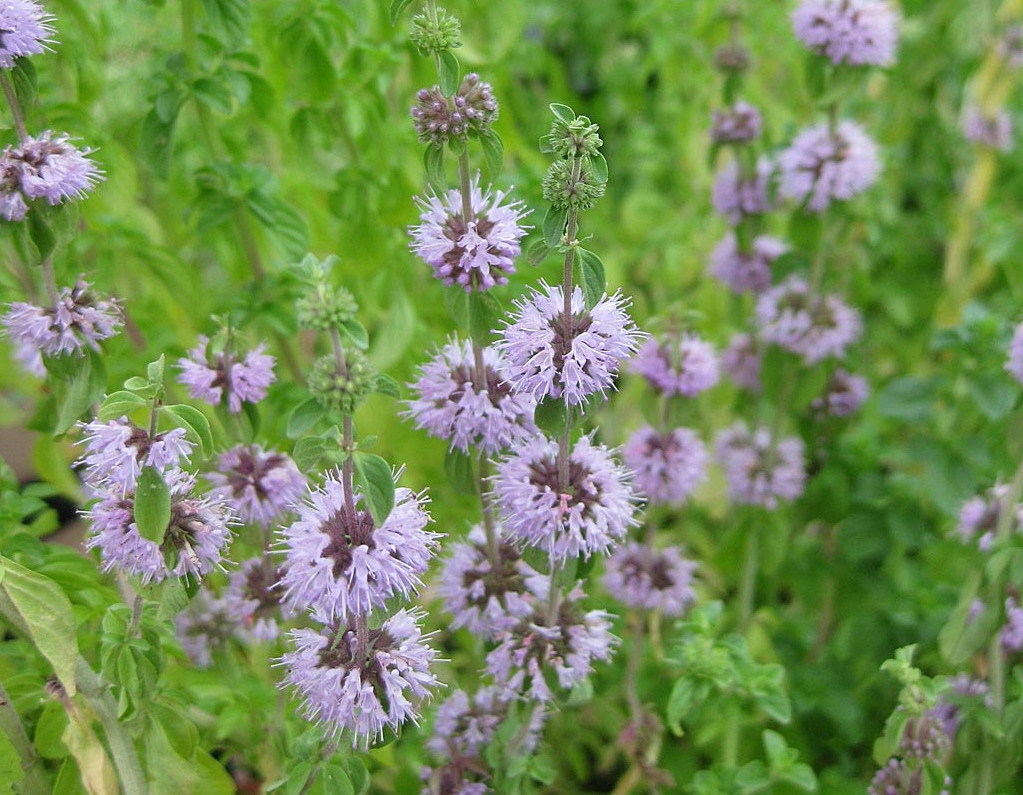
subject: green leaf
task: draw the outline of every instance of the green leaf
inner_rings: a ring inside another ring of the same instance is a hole
[[[697,693],[696,682],[692,677],[684,676],[675,682],[670,693],[666,709],[666,724],[677,735],[681,735],[681,720],[689,711],[695,702]]]
[[[446,181],[443,162],[444,156],[444,149],[443,145],[435,142],[429,144],[426,149],[424,155],[424,163],[428,181],[433,185],[434,189],[439,191],[443,189]]]
[[[152,397],[152,395],[145,394],[150,385],[147,379],[145,379],[139,376],[133,376],[125,381],[123,386],[127,390],[138,393],[143,393],[142,397]]]
[[[469,333],[474,342],[485,347],[489,343],[492,331],[496,328],[503,312],[501,305],[491,292],[484,292],[474,291],[469,294]]]
[[[603,184],[607,183],[609,177],[608,166],[606,159],[599,151],[590,156],[590,167],[592,175],[596,181]]]
[[[224,114],[229,114],[232,109],[232,96],[227,86],[209,78],[200,78],[193,83],[192,88],[193,95],[203,104]]]
[[[501,173],[504,157],[504,145],[499,135],[489,128],[479,135],[479,139],[485,160],[487,172],[491,179],[495,178]]]
[[[325,411],[315,397],[309,397],[293,409],[287,421],[286,432],[287,436],[293,439],[299,437],[316,424],[324,416]]]
[[[45,261],[51,255],[56,245],[56,236],[46,221],[42,213],[34,211],[28,214],[28,225],[30,237],[39,253],[39,262]]]
[[[564,432],[567,419],[565,405],[561,400],[547,397],[535,407],[534,421],[537,426],[551,436],[558,437]]]
[[[304,436],[295,443],[292,455],[296,465],[301,472],[311,472],[316,470],[320,461],[327,450],[327,440],[320,436]]]
[[[780,779],[808,792],[813,792],[817,791],[817,780],[813,770],[808,764],[798,763],[779,773],[779,779]]]
[[[162,416],[168,417],[175,426],[183,428],[186,432],[186,436],[196,443],[200,444],[203,456],[208,457],[212,455],[214,448],[214,441],[209,421],[203,413],[190,405],[182,404],[162,406],[159,410]]]
[[[148,466],[142,469],[136,485],[134,505],[134,517],[140,536],[157,544],[162,543],[171,518],[171,493],[166,481],[155,468]]]
[[[69,751],[62,738],[65,730],[68,725],[68,715],[63,705],[57,701],[51,701],[44,706],[35,726],[32,742],[37,753],[45,759],[62,759],[69,755]]]
[[[97,413],[97,418],[102,421],[109,421],[126,415],[137,409],[147,405],[147,401],[140,396],[132,392],[122,390],[114,392],[107,396],[101,405]]]
[[[340,325],[339,329],[355,346],[361,350],[366,350],[369,345],[369,338],[368,333],[364,326],[357,320],[350,319]]]
[[[389,12],[390,19],[392,26],[396,26],[402,13],[406,7],[410,4],[412,0],[392,0]]]
[[[165,355],[161,354],[160,358],[147,365],[147,376],[149,385],[156,387],[161,394],[164,389],[166,363],[166,359]]]
[[[57,413],[53,431],[55,435],[62,435],[95,403],[101,400],[106,391],[106,368],[102,356],[90,348],[83,357],[76,355],[61,357],[61,364],[73,364],[74,370],[72,375],[60,379],[53,385],[56,401]],[[47,360],[48,367],[54,362]]]
[[[391,468],[387,461],[378,455],[357,451],[354,457],[355,473],[368,504],[376,526],[381,526],[390,514],[394,504],[395,484]]]
[[[569,106],[558,103],[551,103],[549,107],[551,111],[558,119],[566,124],[568,124],[575,120],[576,114]]]
[[[400,385],[395,379],[388,375],[383,373],[379,373],[375,374],[374,389],[375,392],[397,399],[401,399],[401,389]]]
[[[748,795],[768,789],[771,784],[771,778],[768,770],[761,760],[753,760],[740,767],[735,776],[735,784],[740,795]]]
[[[438,55],[440,88],[443,94],[450,97],[457,91],[459,79],[459,65],[457,57],[449,50],[443,50]]]
[[[76,693],[75,668],[78,656],[76,623],[69,599],[61,588],[51,579],[28,569],[0,555],[0,611],[13,625],[27,634],[41,654],[47,659],[68,695],[72,696]]]
[[[587,308],[595,306],[605,294],[606,288],[606,279],[604,266],[599,256],[592,252],[581,248],[576,248],[576,261],[579,266],[582,285]]]
[[[552,205],[548,209],[543,220],[543,238],[548,247],[553,249],[558,247],[561,243],[564,235],[568,212],[567,208],[557,208]]]
[[[458,287],[453,287],[445,291],[444,295],[446,307],[454,322],[459,328],[468,330],[469,324],[469,293]]]
[[[0,730],[0,783],[0,792],[9,792],[13,791],[12,787],[24,779],[24,775],[19,754],[4,732]]]
[[[938,635],[938,646],[942,655],[950,665],[959,666],[968,661],[984,644],[994,630],[998,615],[998,611],[986,608],[974,616],[973,608],[974,602],[979,593],[982,575],[978,572],[970,575],[962,585],[957,606]]]
[[[188,606],[190,599],[180,578],[172,577],[157,585],[153,591],[153,598],[158,603],[157,616],[161,621],[167,621],[173,618]]]
[[[238,44],[247,38],[251,14],[251,0],[202,0],[203,7],[214,30],[226,40],[225,44]]]
[[[820,214],[807,212],[801,208],[797,208],[792,213],[789,220],[788,234],[796,249],[809,252],[815,252],[819,249],[823,227],[823,220]]]
[[[537,240],[532,243],[527,251],[527,260],[530,265],[539,266],[547,257],[551,249],[544,240]]]
[[[478,493],[473,464],[471,457],[457,449],[449,449],[445,456],[444,464],[445,472],[449,482],[457,493],[471,495]]]

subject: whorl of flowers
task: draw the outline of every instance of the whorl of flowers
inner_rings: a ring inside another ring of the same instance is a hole
[[[275,640],[280,634],[279,619],[290,617],[291,612],[282,602],[283,595],[279,586],[284,571],[275,565],[268,565],[267,558],[257,557],[243,562],[239,568],[231,573],[223,600],[242,635],[254,642],[266,642]]]
[[[662,611],[667,616],[679,616],[695,601],[696,595],[692,585],[696,564],[684,558],[678,548],[671,547],[660,550],[633,542],[617,549],[607,561],[604,578],[605,587],[617,599],[629,607]]]
[[[35,0],[3,0],[0,5],[0,68],[10,69],[14,67],[16,58],[39,54],[47,51],[54,29],[51,24],[54,18]]]
[[[730,498],[736,503],[758,505],[773,509],[781,501],[789,501],[801,496],[805,485],[804,445],[798,437],[774,439],[768,429],[761,427],[752,432],[741,420],[718,434],[715,446],[716,457],[724,469]]]
[[[644,336],[637,328],[625,310],[630,302],[620,291],[611,296],[605,295],[590,309],[586,308],[581,287],[574,288],[571,300],[572,317],[566,320],[563,309],[563,292],[560,286],[552,287],[541,281],[541,290],[515,302],[516,308],[511,320],[500,331],[496,346],[504,356],[504,368],[501,374],[515,393],[528,394],[538,402],[548,397],[562,398],[570,405],[578,405],[595,393],[603,394],[612,386],[621,362],[633,354]]]
[[[719,170],[712,187],[712,203],[716,212],[725,217],[733,226],[739,224],[743,217],[764,214],[772,209],[769,191],[770,180],[774,170],[774,163],[766,157],[760,157],[757,162],[755,174],[744,174],[740,164],[734,159]]]
[[[812,405],[816,410],[834,417],[847,417],[857,413],[869,395],[869,383],[864,377],[851,373],[843,368],[838,368],[832,374],[822,397],[815,400]]]
[[[560,563],[572,557],[606,553],[635,523],[636,498],[630,475],[616,463],[607,447],[593,444],[589,437],[581,437],[571,449],[567,483],[561,483],[558,468],[558,442],[537,436],[513,448],[508,457],[498,464],[493,490],[504,519],[504,525],[509,538],[527,545],[541,547],[555,563]]]
[[[693,333],[685,333],[679,336],[662,339],[648,338],[630,364],[630,369],[644,378],[665,396],[679,395],[693,397],[715,385],[719,379],[719,366],[714,347]]]
[[[927,713],[940,721],[945,734],[954,741],[961,721],[962,705],[972,701],[981,701],[990,708],[993,702],[987,682],[972,677],[965,673],[960,673],[950,679],[948,689],[941,693],[936,704]]]
[[[829,59],[835,64],[888,66],[893,63],[898,36],[898,15],[887,0],[803,0],[791,16],[796,36],[812,51]]]
[[[409,596],[417,591],[436,544],[437,534],[425,529],[431,519],[424,508],[427,498],[406,488],[396,489],[393,509],[381,526],[376,527],[369,511],[361,509],[362,495],[355,494],[352,506],[346,505],[341,472],[327,474],[321,486],[310,489],[304,501],[294,507],[299,518],[279,530],[280,544],[286,556],[285,572],[281,584],[287,604],[296,609],[309,607],[325,622],[355,614],[365,615],[395,595]]]
[[[753,336],[748,334],[735,334],[722,354],[721,359],[722,368],[732,381],[742,388],[754,392],[758,392],[762,389],[761,376],[763,352],[761,347]]]
[[[482,81],[478,74],[470,73],[464,77],[456,94],[449,100],[437,86],[419,91],[416,96],[416,103],[410,111],[420,141],[432,144],[443,144],[453,139],[465,139],[470,132],[485,133],[497,119],[499,107],[490,84]]]
[[[1008,355],[1005,367],[1006,371],[1023,385],[1023,322],[1016,326],[1008,351]]]
[[[590,674],[595,660],[609,660],[618,641],[611,633],[610,615],[602,610],[584,611],[580,603],[584,595],[581,587],[576,587],[562,600],[552,625],[547,625],[546,605],[541,605],[535,614],[523,619],[514,626],[501,632],[498,637],[498,645],[487,655],[486,668],[501,690],[509,696],[520,695],[543,704],[554,698],[544,672],[552,670],[559,688],[569,689]]]
[[[978,107],[971,105],[965,111],[962,123],[962,130],[966,139],[977,144],[1006,152],[1011,150],[1013,145],[1013,124],[1012,117],[1006,109],[1000,109],[992,113],[987,113]]]
[[[175,630],[178,641],[193,664],[201,669],[212,666],[214,651],[229,643],[234,636],[237,626],[232,610],[226,599],[216,596],[203,588],[189,603],[186,608],[175,616]]]
[[[747,143],[760,137],[762,130],[762,116],[759,110],[746,102],[740,101],[733,106],[724,110],[715,110],[712,117],[711,140],[715,143]]]
[[[800,132],[788,148],[780,154],[778,159],[780,175],[779,194],[806,206],[809,211],[819,213],[827,209],[834,201],[849,200],[871,187],[877,180],[881,171],[880,157],[877,145],[859,124],[851,121],[841,121],[833,131],[828,123],[815,125]]]
[[[29,372],[39,375],[45,373],[41,357],[80,353],[87,347],[99,351],[99,343],[116,335],[124,320],[118,301],[98,297],[90,291],[90,284],[81,279],[74,286],[61,288],[53,306],[41,306],[25,302],[10,303],[2,320],[6,334],[19,351],[19,359]]]
[[[1023,650],[1023,608],[1015,598],[1010,597],[1005,601],[1006,622],[1000,631],[999,637],[1002,648],[1009,652],[1018,652]]]
[[[951,739],[945,731],[941,719],[929,713],[924,713],[909,720],[903,730],[899,743],[898,752],[905,758],[910,759],[929,760],[937,762],[942,760],[950,750],[952,744]]]
[[[179,380],[187,389],[192,398],[203,401],[215,406],[225,401],[230,412],[237,413],[241,411],[243,402],[257,403],[265,399],[269,386],[277,380],[273,370],[275,358],[264,353],[265,345],[261,344],[240,359],[228,349],[214,350],[208,337],[200,334],[198,346],[189,351],[188,357],[178,359],[178,366],[181,371]]]
[[[396,730],[407,721],[417,722],[419,705],[429,699],[440,683],[430,669],[437,653],[428,645],[419,625],[420,612],[401,610],[383,622],[379,629],[370,629],[364,642],[360,642],[355,626],[341,621],[330,623],[321,630],[302,628],[292,630],[289,634],[294,647],[279,659],[286,672],[280,686],[294,688],[303,699],[302,712],[306,718],[319,724],[328,735],[336,738],[343,733],[349,733],[353,745],[365,747],[372,740],[382,737],[386,729]]]
[[[986,552],[994,542],[996,532],[1005,510],[1011,510],[1012,516],[1009,526],[1010,532],[1023,532],[1023,505],[1007,506],[1008,500],[1011,494],[1011,488],[1006,484],[996,484],[984,494],[972,497],[963,504],[959,517],[957,532],[963,542],[971,542],[976,538],[978,547]]]
[[[502,628],[532,612],[537,602],[547,598],[548,579],[540,574],[524,561],[518,549],[499,536],[496,547],[497,563],[492,562],[488,551],[486,537],[482,526],[475,526],[470,532],[466,541],[454,543],[443,565],[438,584],[438,590],[447,610],[453,617],[451,628],[456,629],[464,626],[475,635],[492,636]]]
[[[186,439],[184,429],[176,428],[150,436],[148,431],[136,425],[124,416],[108,422],[94,421],[82,425],[83,437],[79,443],[85,450],[79,462],[83,467],[83,480],[91,486],[103,486],[116,491],[125,492],[134,490],[136,482],[144,467],[152,467],[162,474],[185,466],[194,449],[193,443]]]
[[[706,478],[707,455],[704,445],[695,432],[687,428],[678,428],[666,433],[662,433],[647,425],[635,432],[622,448],[622,457],[626,468],[632,472],[636,488],[651,503],[682,503]]]
[[[449,190],[441,196],[432,193],[416,199],[421,211],[420,224],[409,228],[411,250],[432,268],[435,276],[448,286],[457,284],[467,291],[483,291],[508,283],[508,276],[515,272],[515,260],[521,252],[521,240],[528,228],[520,222],[529,213],[521,201],[505,201],[509,194],[501,191],[481,190],[478,174],[471,184],[470,196],[471,218],[467,223],[464,217],[461,191]]]
[[[27,213],[29,201],[44,198],[51,207],[72,199],[82,199],[102,178],[102,172],[89,156],[96,150],[76,148],[71,142],[70,136],[64,133],[56,134],[46,131],[37,136],[28,138],[15,145],[8,146],[0,156],[0,216],[9,221],[21,221]]]
[[[213,492],[228,502],[243,522],[268,527],[284,514],[306,491],[306,479],[290,457],[285,454],[254,445],[236,445],[220,455],[216,470],[206,475],[214,487]]]
[[[501,377],[503,356],[495,347],[483,348],[484,373],[478,389],[473,349],[471,343],[452,338],[432,359],[421,366],[417,381],[409,385],[415,397],[407,402],[408,410],[405,415],[413,420],[417,428],[424,429],[433,436],[450,441],[451,447],[467,453],[472,448],[478,448],[488,455],[537,433],[533,420],[535,401],[529,394],[514,394]]]
[[[837,295],[816,295],[811,297],[809,284],[799,277],[791,276],[783,283],[765,292],[759,297],[756,308],[756,319],[761,339],[766,342],[773,343],[793,353],[801,355],[809,365],[830,357],[841,358],[849,346],[858,340],[862,332],[860,313],[846,304]]]
[[[710,254],[710,272],[733,291],[740,294],[747,292],[761,293],[772,284],[772,263],[788,250],[788,246],[778,239],[768,236],[757,236],[748,251],[740,251],[738,241],[734,232],[728,232]]]

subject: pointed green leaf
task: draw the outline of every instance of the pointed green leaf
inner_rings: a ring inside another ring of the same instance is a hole
[[[568,212],[566,208],[557,208],[552,205],[548,209],[543,220],[543,231],[544,241],[550,249],[557,248],[561,243],[564,235]]]
[[[208,457],[213,453],[214,441],[209,420],[201,411],[189,405],[177,404],[162,407],[158,410],[162,416],[166,417],[176,426],[185,429],[187,438],[200,445],[203,456]]]
[[[459,65],[457,57],[449,50],[444,50],[439,53],[439,74],[440,86],[442,93],[446,96],[452,96],[458,88],[459,74]]]
[[[97,413],[97,418],[102,421],[109,421],[126,415],[137,409],[147,405],[147,401],[140,396],[132,392],[121,390],[112,393],[105,398]]]
[[[579,266],[585,301],[588,308],[595,306],[605,294],[606,288],[606,279],[604,266],[599,256],[592,252],[581,248],[576,248],[576,261]]]
[[[324,416],[325,411],[318,401],[313,397],[309,397],[294,408],[288,418],[286,432],[289,438],[297,438],[315,425]]]
[[[551,103],[549,107],[553,114],[561,121],[567,124],[575,120],[576,114],[569,106],[558,103]]]
[[[354,456],[355,473],[376,525],[381,526],[390,514],[394,504],[395,485],[390,465],[380,456],[359,451]]]
[[[457,493],[471,495],[477,493],[477,487],[472,460],[469,456],[457,449],[449,449],[446,454],[444,462],[445,472],[449,482]]]
[[[444,146],[438,143],[430,143],[427,147],[424,154],[424,163],[428,181],[432,184],[435,190],[439,191],[443,189],[446,181],[443,162],[444,154]]]
[[[411,2],[411,0],[392,0],[389,13],[390,19],[392,26],[396,26],[403,11]]]
[[[134,505],[134,517],[140,536],[161,545],[169,524],[171,515],[171,493],[166,481],[155,468],[146,466],[141,472],[136,485]]]

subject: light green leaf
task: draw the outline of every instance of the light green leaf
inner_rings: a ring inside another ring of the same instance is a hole
[[[390,465],[378,455],[357,451],[354,457],[355,473],[376,525],[381,526],[390,514],[394,504],[395,485]]]
[[[187,438],[200,445],[203,456],[208,457],[214,452],[214,441],[209,421],[203,413],[190,405],[182,404],[162,406],[159,410],[162,415],[167,417],[176,426],[185,429]]]
[[[171,518],[171,494],[167,483],[160,473],[154,467],[148,466],[143,468],[137,481],[134,502],[134,518],[140,536],[157,544],[162,543]]]
[[[287,421],[286,433],[289,438],[297,438],[315,425],[324,416],[325,411],[318,401],[313,397],[309,397],[293,409]]]
[[[112,393],[105,398],[97,413],[97,418],[102,421],[109,421],[126,415],[148,404],[146,400],[133,392],[121,390]]]

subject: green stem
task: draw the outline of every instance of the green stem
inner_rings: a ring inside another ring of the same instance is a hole
[[[759,545],[759,532],[755,525],[749,532],[738,597],[739,605],[739,631],[745,631],[753,614],[755,589],[758,569]]]
[[[6,70],[0,70],[0,84],[10,109],[15,126],[20,142],[24,143],[29,138],[21,107],[15,90]]]
[[[51,792],[51,788],[38,757],[25,731],[18,715],[6,691],[0,682],[0,733],[6,735],[19,757],[24,776],[18,791],[27,795],[45,795]]]

